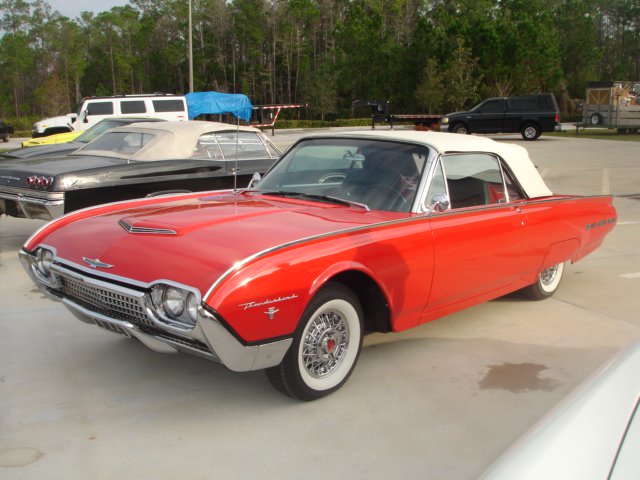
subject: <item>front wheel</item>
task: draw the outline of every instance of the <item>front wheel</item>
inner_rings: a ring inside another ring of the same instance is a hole
[[[451,132],[459,134],[469,134],[470,132],[468,128],[465,124],[457,124],[452,127]]]
[[[536,282],[522,290],[523,294],[530,299],[535,300],[541,300],[552,296],[558,288],[562,278],[565,264],[563,262],[543,270],[539,274]]]
[[[362,346],[363,335],[362,310],[359,302],[351,290],[340,284],[330,283],[321,289],[314,297],[303,313],[292,344],[281,364],[266,371],[269,381],[280,392],[291,397],[306,401],[315,400],[336,391],[347,381],[357,362]]]

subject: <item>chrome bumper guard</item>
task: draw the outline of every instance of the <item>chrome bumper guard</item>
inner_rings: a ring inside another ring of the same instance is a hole
[[[0,200],[14,203],[18,212],[25,218],[33,219],[50,220],[64,215],[64,194],[59,194],[60,198],[53,199],[39,198],[25,195],[21,193],[16,193],[0,192]],[[5,212],[0,212],[5,214],[7,209],[5,205]]]
[[[20,260],[29,275],[47,297],[60,302],[77,318],[85,323],[94,324],[108,331],[136,339],[152,350],[161,353],[175,353],[182,352],[197,356],[222,364],[231,370],[240,372],[263,369],[278,365],[282,361],[292,342],[291,338],[255,345],[244,345],[226,329],[216,317],[203,308],[199,308],[198,322],[192,330],[175,328],[158,321],[151,312],[146,313],[147,318],[141,318],[139,313],[148,310],[145,304],[146,293],[82,275],[57,264],[51,267],[58,280],[48,286],[40,280],[34,269],[34,257],[26,252],[20,251]],[[74,297],[65,292],[62,285],[66,279],[71,279],[73,283],[81,282],[88,293]],[[113,296],[118,307],[117,312],[113,310]],[[108,299],[101,306],[102,298]],[[131,316],[130,311],[139,314]]]

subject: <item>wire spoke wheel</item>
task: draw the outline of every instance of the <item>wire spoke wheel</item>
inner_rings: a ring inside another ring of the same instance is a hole
[[[302,316],[292,344],[281,364],[267,370],[267,377],[276,389],[289,396],[303,400],[313,400],[326,395],[338,389],[347,381],[357,362],[361,350],[363,337],[362,314],[360,303],[351,290],[341,284],[329,283],[314,296]]]
[[[349,328],[339,312],[328,312],[320,315],[309,324],[302,345],[302,357],[304,368],[313,378],[321,378],[332,373],[340,365],[346,354],[349,344]]]
[[[541,300],[552,296],[558,288],[562,278],[565,264],[563,262],[542,270],[539,274],[536,282],[523,290],[523,293],[529,298],[535,300]]]

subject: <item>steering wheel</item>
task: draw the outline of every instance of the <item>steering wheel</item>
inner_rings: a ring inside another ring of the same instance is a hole
[[[376,183],[378,184],[366,185],[357,185],[350,188],[345,192],[347,196],[351,196],[350,193],[356,189],[362,189],[363,192],[360,198],[355,198],[352,200],[367,204],[372,209],[383,209],[381,208],[376,208],[380,206],[375,204],[375,200],[380,199],[380,191],[383,190],[384,192],[382,206],[387,207],[383,210],[398,211],[403,211],[393,207],[397,205],[405,206],[408,203],[400,191],[387,185]]]

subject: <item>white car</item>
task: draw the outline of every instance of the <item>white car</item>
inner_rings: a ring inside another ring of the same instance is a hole
[[[638,408],[640,397],[640,341],[636,343],[616,356],[566,398],[507,451],[483,476],[482,480],[541,480],[603,480],[637,480],[640,476],[640,414]]]
[[[188,111],[185,97],[181,95],[155,94],[141,94],[139,95],[126,95],[102,97],[89,97],[84,99],[76,113],[72,113],[62,116],[47,118],[35,123],[33,127],[32,135],[34,138],[73,131],[80,132],[87,130],[102,120],[108,118],[138,117],[155,118],[170,121],[188,121]]]

